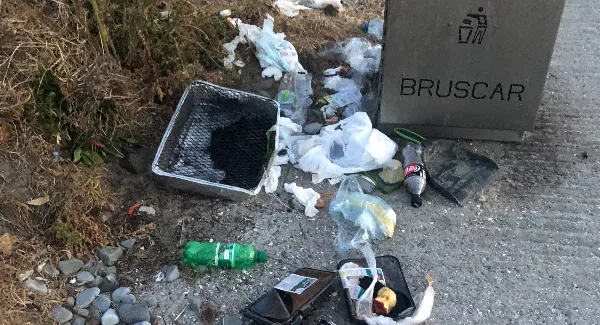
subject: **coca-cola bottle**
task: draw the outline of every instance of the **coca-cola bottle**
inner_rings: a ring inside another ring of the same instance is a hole
[[[422,157],[423,147],[419,144],[409,143],[402,151],[403,158],[404,180],[405,189],[411,194],[411,206],[418,208],[423,204],[420,196],[426,186],[426,173]]]

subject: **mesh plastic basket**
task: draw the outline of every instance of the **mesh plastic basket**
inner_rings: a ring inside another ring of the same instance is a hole
[[[242,200],[258,193],[264,181],[266,172],[273,162],[279,132],[278,128],[272,134],[267,134],[268,130],[279,121],[279,105],[274,101],[264,97],[218,86],[201,81],[197,81],[188,87],[183,95],[164,135],[151,169],[168,185],[183,190],[235,200]]]

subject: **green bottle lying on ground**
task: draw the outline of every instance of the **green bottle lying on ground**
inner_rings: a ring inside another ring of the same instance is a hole
[[[266,251],[257,251],[253,245],[229,244],[214,242],[214,243],[190,241],[185,244],[183,255],[183,261],[187,264],[198,267],[200,266],[215,267],[243,269],[252,267],[258,263],[265,263],[267,259]]]

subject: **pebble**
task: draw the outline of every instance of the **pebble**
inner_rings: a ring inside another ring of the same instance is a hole
[[[295,197],[290,198],[288,202],[290,208],[294,210],[300,211],[304,211],[305,209],[304,205],[294,196]]]
[[[69,321],[73,318],[73,314],[67,309],[61,306],[54,306],[49,313],[49,316],[53,319],[59,323],[65,323]]]
[[[80,316],[88,318],[87,317],[89,316],[90,312],[89,310],[82,308],[74,307],[73,310],[76,314]]]
[[[155,215],[156,212],[154,208],[152,207],[146,206],[142,206],[137,210],[140,212],[145,212],[147,214],[151,215]]]
[[[104,277],[105,277],[110,274],[116,274],[117,272],[116,267],[114,266],[108,266],[100,265],[98,269],[98,274]]]
[[[98,255],[105,265],[109,266],[113,266],[123,254],[123,248],[119,247],[105,246],[107,247],[98,248]]]
[[[44,264],[44,265],[42,268],[42,274],[48,277],[53,278],[57,277],[59,274],[58,270],[55,268],[54,267],[51,263],[48,262]]]
[[[120,245],[125,248],[128,249],[129,249],[135,244],[136,240],[134,239],[128,239],[126,240],[121,242]]]
[[[87,321],[86,325],[98,325],[101,323],[101,319],[102,315],[103,312],[99,311],[96,307],[92,306],[88,309],[90,310],[90,315]]]
[[[34,270],[32,269],[30,269],[18,274],[18,280],[22,282],[30,278],[30,277],[34,272]]]
[[[93,306],[103,313],[107,311],[110,307],[111,302],[108,296],[103,294],[104,295],[100,295],[93,301],[92,306]]]
[[[71,325],[85,325],[86,319],[78,316],[75,316],[75,317],[71,323]]]
[[[47,294],[48,290],[47,286],[42,282],[37,280],[31,279],[27,279],[23,284],[25,288],[38,293],[43,294]]]
[[[122,321],[128,324],[133,324],[144,321],[150,321],[150,313],[147,304],[143,303],[137,303],[135,304],[125,304],[121,305],[118,309],[118,315]]]
[[[90,259],[90,260],[86,262],[82,269],[82,271],[87,271],[94,275],[96,275],[98,272],[101,266],[93,259]]]
[[[316,123],[312,123],[305,125],[304,130],[305,133],[310,135],[314,135],[319,134],[320,131],[323,126],[323,124],[315,122]]]
[[[111,220],[113,214],[111,212],[107,211],[103,212],[98,216],[98,219],[103,223],[105,223]]]
[[[87,308],[95,299],[100,293],[100,289],[95,287],[94,288],[90,288],[80,292],[76,295],[76,306],[82,308]]]
[[[189,300],[189,305],[191,309],[197,312],[199,312],[202,306],[202,301],[200,298],[194,297]]]
[[[117,289],[112,293],[112,299],[115,303],[122,304],[132,304],[136,303],[136,300],[134,296],[130,294],[131,292],[130,288],[125,287],[121,287]]]
[[[100,288],[101,292],[111,292],[119,287],[119,282],[115,274],[108,274],[104,279]]]
[[[75,275],[84,265],[83,261],[82,261],[78,259],[68,259],[70,260],[65,260],[59,261],[58,266],[58,268],[62,274],[68,276]]]
[[[133,324],[136,325],[152,325],[151,323],[147,321],[142,321],[144,322],[140,322]]]
[[[73,307],[75,304],[75,298],[73,297],[70,297],[66,298],[66,304],[71,307]]]
[[[95,279],[94,275],[87,271],[79,271],[77,274],[76,278],[78,283],[83,284],[90,283],[88,282],[93,282]]]
[[[120,319],[115,310],[113,309],[108,309],[101,318],[101,324],[104,325],[115,325],[119,323]]]
[[[177,266],[173,265],[173,266],[168,267],[167,271],[166,269],[165,280],[168,282],[172,282],[179,278],[180,274]]]
[[[89,285],[93,287],[101,287],[102,284],[104,279],[100,276],[96,276],[92,282]]]

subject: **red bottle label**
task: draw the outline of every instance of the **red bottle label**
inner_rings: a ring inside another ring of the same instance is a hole
[[[415,174],[419,176],[425,176],[424,173],[424,169],[422,165],[416,164],[408,164],[404,169],[404,177],[405,179],[410,176],[415,175]]]

